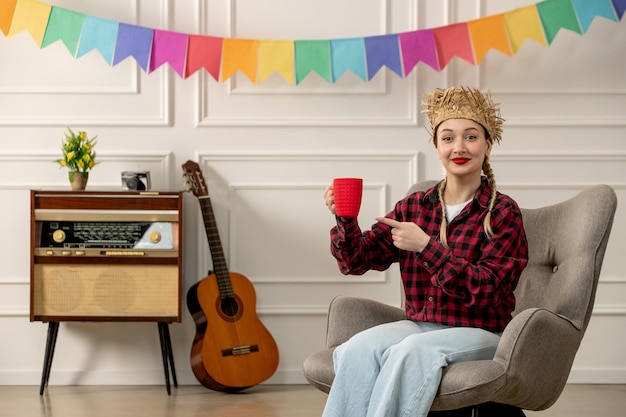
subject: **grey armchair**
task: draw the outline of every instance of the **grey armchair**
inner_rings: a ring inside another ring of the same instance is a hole
[[[529,262],[515,291],[517,302],[513,318],[504,331],[493,360],[472,361],[453,364],[445,368],[436,399],[431,408],[431,415],[490,415],[489,409],[500,407],[511,407],[510,411],[498,415],[523,415],[522,409],[537,411],[547,409],[556,402],[566,383],[574,358],[591,317],[599,276],[618,200],[613,189],[605,185],[597,185],[584,190],[570,199],[554,205],[536,209],[521,209],[529,247]],[[312,354],[303,362],[303,374],[310,384],[323,392],[329,393],[334,376],[332,354],[335,348],[361,330],[380,324],[406,318],[403,309],[366,299],[342,296],[338,296],[330,303],[325,349]],[[409,193],[432,186],[433,181],[414,184]],[[468,414],[451,413],[445,410],[465,410]]]

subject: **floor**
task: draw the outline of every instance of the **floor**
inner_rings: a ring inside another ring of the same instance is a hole
[[[306,385],[261,385],[237,394],[225,394],[211,391],[201,386],[181,386],[172,390],[172,395],[168,396],[164,386],[50,386],[43,395],[39,396],[39,386],[0,386],[0,416],[15,417],[205,417],[320,417],[323,408],[326,395]],[[626,408],[626,385],[568,385],[556,405],[543,412],[526,412],[526,416],[545,417],[624,417]]]

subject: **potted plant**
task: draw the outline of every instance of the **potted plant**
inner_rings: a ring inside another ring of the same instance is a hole
[[[89,176],[89,172],[96,164],[96,153],[94,148],[97,142],[97,135],[90,139],[85,131],[80,131],[76,134],[70,127],[66,133],[61,148],[64,157],[55,161],[61,167],[65,167],[70,170],[68,176],[70,182],[73,190],[84,190]]]

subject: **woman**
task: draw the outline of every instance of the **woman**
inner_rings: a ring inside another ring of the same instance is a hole
[[[472,360],[492,359],[501,335],[515,307],[514,289],[527,262],[527,244],[518,205],[509,197],[498,192],[489,159],[493,144],[501,142],[502,122],[498,108],[489,95],[471,88],[450,88],[436,90],[426,95],[423,104],[432,129],[432,139],[447,176],[436,186],[424,192],[417,192],[399,201],[390,213],[378,219],[369,231],[362,232],[355,218],[337,218],[337,224],[331,231],[331,250],[343,274],[362,274],[369,270],[385,270],[394,262],[399,262],[406,300],[406,320],[382,325],[361,332],[337,348],[334,355],[335,377],[324,412],[323,417],[382,417],[399,416],[426,417],[435,397],[444,367],[451,363]],[[336,215],[332,185],[323,194],[329,210]]]

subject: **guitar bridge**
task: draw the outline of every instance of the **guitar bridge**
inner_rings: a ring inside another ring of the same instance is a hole
[[[244,346],[239,346],[228,349],[224,349],[220,352],[222,352],[222,356],[226,357],[227,356],[237,356],[259,351],[259,349],[258,345],[246,345]]]

